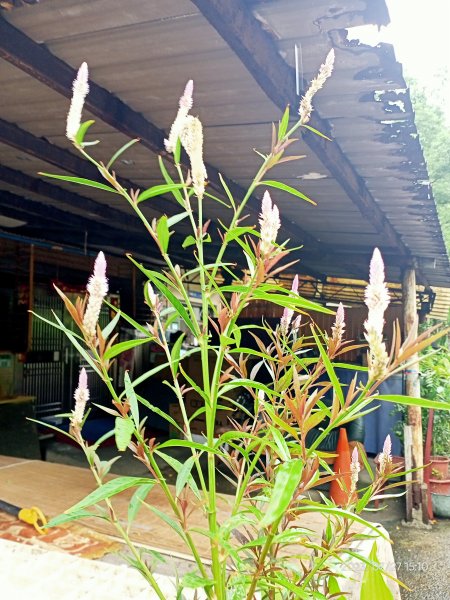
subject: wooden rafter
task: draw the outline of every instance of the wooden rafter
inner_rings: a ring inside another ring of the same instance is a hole
[[[143,227],[139,219],[135,217],[86,197],[80,195],[24,173],[0,164],[0,180],[21,189],[27,190],[58,202],[62,205],[80,210],[80,208],[93,215],[102,223],[116,223],[123,228],[125,227],[132,231],[142,231]]]
[[[29,155],[62,169],[79,177],[96,181],[104,182],[97,169],[93,164],[67,150],[49,142],[43,138],[40,138],[21,128],[0,118],[0,142],[17,149]],[[121,185],[127,189],[139,189],[138,185],[131,181],[123,178],[119,178]],[[171,200],[166,198],[166,204],[164,208],[155,203],[152,206],[152,210],[156,213],[163,214],[167,212],[167,201],[171,204]]]
[[[240,0],[191,0],[209,22],[239,58],[248,71],[270,99],[282,110],[289,104],[294,107],[298,101],[295,94],[295,72],[281,56],[271,36],[262,27],[249,8]],[[304,135],[305,141],[341,186],[360,212],[388,242],[397,248],[400,253],[406,256],[410,254],[399,235],[382,212],[365,184],[335,140],[331,143],[307,131]],[[325,134],[329,134],[329,125],[314,111],[309,125]]]
[[[36,43],[22,32],[0,17],[0,57],[69,99],[72,94],[72,83],[76,75],[76,70],[54,55],[43,45]],[[121,100],[93,81],[90,81],[90,90],[85,103],[86,109],[119,131],[133,138],[140,138],[142,144],[153,152],[160,154],[172,161],[173,156],[165,151],[164,144],[165,132],[146,119],[143,115],[132,109]],[[314,236],[303,230],[298,225],[284,222],[282,227],[291,239],[317,249],[321,246]],[[218,169],[212,165],[206,164],[209,186],[222,195],[223,191]],[[235,182],[223,176],[232,194],[238,199],[245,195],[245,190]],[[248,203],[248,212],[257,217],[260,210],[260,200],[253,196]],[[189,167],[185,161],[184,167]]]

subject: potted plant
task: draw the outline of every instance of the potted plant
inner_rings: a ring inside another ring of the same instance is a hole
[[[425,463],[429,465],[427,469],[427,477],[432,500],[433,513],[437,516],[450,517],[450,480],[449,476],[450,446],[450,421],[447,416],[443,417],[440,412],[424,411],[424,421],[427,425],[427,438],[425,448]],[[450,384],[448,380],[448,375],[450,367],[450,353],[447,346],[441,345],[436,349],[428,349],[421,363],[422,386],[423,396],[438,401],[445,401],[450,395]],[[426,455],[431,452],[430,457]]]
[[[137,568],[161,600],[166,597],[145,554],[129,536],[138,510],[149,510],[180,539],[193,560],[194,570],[181,578],[179,592],[200,587],[208,600],[274,598],[338,597],[343,580],[352,578],[342,570],[350,555],[365,565],[360,598],[393,598],[380,569],[375,538],[383,537],[377,527],[360,515],[370,501],[397,487],[389,437],[385,443],[375,472],[355,449],[348,467],[348,485],[344,485],[342,474],[331,470],[318,446],[330,433],[367,412],[373,400],[409,404],[411,398],[377,394],[378,386],[442,333],[400,341],[397,327],[391,355],[383,341],[384,313],[390,301],[381,253],[375,248],[365,298],[369,316],[364,324],[367,352],[367,384],[361,385],[356,374],[348,388],[341,385],[335,369],[351,342],[346,340],[344,306],[339,305],[331,331],[325,332],[301,321],[301,314],[311,309],[330,312],[299,295],[299,279],[294,276],[290,290],[271,279],[296,263],[289,260],[288,242],[277,240],[281,216],[267,189],[263,192],[258,227],[244,220],[250,198],[258,186],[280,189],[304,200],[302,192],[266,177],[271,168],[296,156],[283,156],[300,127],[306,127],[311,110],[311,99],[331,73],[333,57],[331,52],[303,99],[295,122],[287,109],[274,131],[269,155],[258,153],[263,161],[244,198],[235,198],[223,181],[230,216],[217,235],[203,213],[203,198],[224,202],[209,193],[202,153],[203,134],[200,120],[188,114],[193,102],[193,81],[188,81],[165,147],[173,162],[167,166],[160,156],[159,164],[165,183],[141,191],[124,189],[111,168],[115,160],[138,139],[127,143],[102,164],[87,153],[90,142],[83,141],[93,121],[80,122],[84,99],[89,90],[87,64],[83,64],[74,83],[74,93],[68,118],[67,134],[78,151],[95,165],[106,183],[58,175],[47,176],[93,186],[121,197],[141,220],[161,255],[164,268],[148,268],[130,256],[132,263],[146,276],[145,301],[152,318],[144,326],[116,308],[114,318],[102,330],[97,320],[108,290],[107,263],[102,251],[97,256],[84,300],[71,301],[57,289],[76,327],[68,329],[61,320],[47,321],[69,338],[97,377],[101,377],[111,396],[111,405],[103,410],[115,416],[114,435],[119,453],[128,448],[148,468],[149,478],[123,477],[105,480],[111,464],[100,461],[96,445],[90,445],[83,436],[90,382],[85,368],[81,370],[67,436],[78,443],[86,455],[97,486],[92,493],[49,523],[50,527],[89,516],[109,521],[130,549],[130,563]],[[165,383],[176,395],[182,419],[180,423],[158,409],[159,413],[178,430],[179,438],[161,442],[149,437],[141,408],[157,409],[136,391],[137,386],[163,368],[171,372]],[[158,344],[167,360],[134,380],[125,372],[122,392],[115,388],[109,371],[117,355],[146,343]],[[263,321],[251,329],[256,348],[247,348],[239,318],[246,305],[264,300],[285,310],[274,328]],[[181,208],[178,214],[148,221],[143,208],[147,199],[155,203],[161,194],[171,195]],[[321,496],[319,503],[309,498],[309,489],[339,479],[346,494],[339,503]],[[166,335],[174,318],[182,320],[197,343],[182,354],[183,336],[170,346]],[[253,399],[245,421],[239,424],[234,418],[233,392],[245,387]],[[227,513],[223,514],[217,483],[218,460],[234,485],[234,494],[227,499]],[[370,531],[368,558],[354,551],[354,522]],[[125,528],[114,507],[116,494],[133,489]],[[202,310],[199,319],[185,285],[193,275],[200,281]],[[320,513],[324,519],[324,533],[317,538],[304,525],[305,516]],[[118,342],[116,329],[120,320],[132,325],[141,334],[135,339]],[[187,272],[171,259],[177,242],[193,265]],[[198,381],[187,371],[185,359],[192,355],[199,356],[202,374]],[[191,417],[186,410],[187,394],[193,389],[201,399],[199,409]],[[217,432],[216,421],[219,409],[229,412],[230,430]],[[242,280],[235,263],[225,262],[231,246],[247,269]],[[162,460],[176,471],[176,486],[169,485],[160,469]],[[194,438],[193,421],[200,415],[204,420],[204,443]],[[423,407],[450,410],[450,403],[413,399]],[[359,486],[360,458],[372,479],[368,486]],[[165,511],[158,510],[152,502],[153,487],[165,498]],[[172,448],[187,450],[189,456],[183,464],[169,454]],[[180,163],[181,147],[187,152],[191,168],[187,174]],[[206,538],[208,565],[199,549],[197,534]],[[205,526],[199,529],[191,519],[194,510],[200,510]],[[267,385],[258,377],[258,368],[266,368],[272,377]],[[320,435],[308,444],[308,432],[320,425]],[[232,276],[232,285],[220,284],[221,271]],[[333,391],[331,407],[322,402],[328,388]],[[248,360],[257,355],[259,367],[248,370]],[[168,169],[181,181],[175,184]],[[201,459],[206,458],[207,471],[202,468]]]

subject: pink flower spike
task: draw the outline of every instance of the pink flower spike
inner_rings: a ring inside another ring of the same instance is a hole
[[[100,251],[95,261],[93,273],[95,277],[104,278],[106,277],[106,271],[107,265],[104,253]]]
[[[87,384],[87,374],[85,368],[82,368],[79,375],[79,379],[78,386],[74,393],[75,405],[73,412],[72,410],[71,423],[75,428],[79,428],[80,424],[82,423],[85,411],[86,405],[89,399],[89,390]]]
[[[91,341],[96,339],[96,331],[98,320],[101,310],[103,301],[108,292],[108,281],[106,275],[106,260],[103,252],[99,252],[94,264],[93,273],[89,279],[87,286],[87,290],[89,293],[89,297],[83,319],[83,326]]]
[[[78,71],[76,78],[73,83],[73,92],[66,125],[66,135],[70,140],[75,141],[76,137],[81,124],[82,112],[86,96],[89,92],[88,75],[88,67],[86,62],[83,62]]]
[[[342,302],[340,302],[338,308],[336,312],[336,317],[335,321],[336,325],[342,325],[344,324],[345,314],[344,308]]]
[[[272,202],[269,192],[266,190],[264,194],[261,206],[261,211],[259,220],[261,237],[260,244],[260,251],[262,258],[267,258],[272,253],[278,232],[281,225],[278,207],[274,204]]]
[[[386,457],[391,458],[392,447],[392,443],[390,435],[388,434],[385,440],[383,447],[383,453]]]
[[[294,279],[292,284],[291,291],[297,294],[298,293],[299,281],[298,275],[295,275]]]
[[[180,99],[179,103],[179,107],[182,108],[189,110],[192,108],[193,102],[193,80],[189,80],[186,85],[185,88],[184,92]]]
[[[355,446],[352,453],[351,458],[351,462],[354,464],[358,464],[359,466],[359,457],[358,448]]]
[[[80,371],[79,377],[78,388],[78,389],[83,390],[87,390],[88,388],[87,382],[88,382],[86,369],[83,367]]]
[[[373,285],[382,285],[385,280],[385,274],[384,263],[379,249],[375,247],[373,254],[370,265],[370,283]]]

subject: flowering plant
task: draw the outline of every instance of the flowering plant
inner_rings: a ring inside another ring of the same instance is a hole
[[[372,399],[431,405],[420,399],[377,396],[377,387],[433,338],[407,339],[402,345],[395,327],[393,349],[389,354],[383,341],[384,314],[389,302],[381,253],[374,250],[366,296],[368,317],[364,326],[368,349],[367,384],[358,382],[358,371],[345,390],[335,370],[340,356],[354,346],[345,340],[345,313],[340,304],[330,334],[320,331],[314,323],[303,324],[300,316],[309,310],[330,311],[298,295],[299,276],[295,276],[290,291],[272,279],[285,270],[292,270],[296,261],[285,262],[290,253],[286,242],[277,241],[282,218],[267,189],[263,195],[258,229],[246,223],[245,208],[257,187],[272,187],[305,198],[299,191],[264,177],[275,165],[301,157],[284,156],[297,130],[308,127],[312,98],[332,72],[333,58],[331,52],[300,104],[297,120],[292,124],[288,108],[273,132],[271,147],[243,198],[235,198],[223,180],[224,197],[232,218],[227,225],[220,223],[220,241],[215,258],[211,260],[209,222],[204,215],[204,196],[222,202],[209,194],[203,157],[203,136],[201,120],[188,114],[193,105],[193,82],[189,81],[180,100],[179,109],[165,145],[172,158],[180,183],[175,183],[161,157],[158,161],[165,184],[142,191],[125,189],[110,167],[131,142],[115,153],[106,166],[89,155],[85,137],[92,122],[81,123],[83,103],[88,90],[88,71],[85,63],[79,70],[67,123],[67,135],[78,151],[95,165],[107,183],[45,174],[118,193],[137,214],[160,252],[164,270],[151,269],[130,258],[146,279],[144,294],[154,320],[145,326],[120,311],[102,331],[97,320],[108,290],[106,259],[100,251],[87,287],[87,297],[74,304],[57,289],[78,329],[75,333],[58,320],[53,324],[67,335],[97,376],[101,377],[110,392],[112,405],[103,409],[115,416],[114,433],[119,452],[128,448],[147,467],[151,478],[107,477],[111,465],[100,461],[97,452],[101,440],[90,446],[82,437],[89,391],[86,371],[81,369],[68,435],[82,447],[98,485],[95,491],[49,524],[92,516],[111,521],[130,548],[132,564],[139,569],[161,599],[165,597],[143,551],[132,542],[132,523],[139,509],[152,511],[180,538],[195,562],[195,570],[181,579],[179,589],[200,588],[208,599],[338,598],[344,577],[341,565],[350,557],[359,559],[365,567],[360,598],[368,598],[375,585],[379,599],[392,597],[379,568],[375,540],[381,533],[359,515],[371,501],[397,485],[388,438],[374,473],[361,448],[355,447],[346,473],[333,472],[320,445],[331,432],[370,412]],[[159,443],[148,437],[145,420],[141,420],[140,406],[156,409],[136,391],[138,385],[164,367],[172,376],[167,384],[176,396],[183,424],[160,412],[178,431],[179,438]],[[125,372],[123,393],[116,390],[110,373],[112,362],[121,352],[146,342],[159,345],[166,361],[133,380]],[[245,327],[238,321],[244,309],[254,301],[271,303],[284,309],[279,325],[273,329],[264,321],[247,329],[255,343],[249,348],[242,342]],[[183,220],[191,224],[191,234],[183,241],[183,249],[191,248],[195,267],[184,271],[169,256],[174,226]],[[162,194],[171,194],[181,208],[178,214],[148,221],[140,203]],[[130,502],[128,526],[123,525],[114,509],[114,497],[130,487],[135,490]],[[169,345],[167,331],[176,317],[196,343],[182,355],[183,335]],[[247,267],[242,280],[224,258],[231,245],[239,249]],[[311,493],[320,485],[337,481],[344,498],[338,503],[321,494],[312,499]],[[198,319],[185,282],[195,276],[202,290],[201,315]],[[236,490],[224,503],[217,490],[218,463]],[[140,338],[119,343],[114,331],[122,318],[138,331]],[[200,381],[193,378],[185,367],[185,356],[200,354],[202,370]],[[193,416],[187,413],[185,397],[194,390],[203,404]],[[323,517],[323,531],[319,535],[307,528],[307,516],[318,513]],[[353,543],[360,538],[373,539],[370,556],[356,553]],[[160,467],[162,459],[176,471],[176,486],[168,485]],[[204,444],[191,433],[193,418],[204,418]],[[155,487],[165,496],[165,512],[151,505]],[[169,455],[174,447],[186,449],[190,457],[182,464]],[[228,411],[228,425],[218,432],[215,419],[219,410]],[[194,509],[204,512],[204,527],[200,531],[191,522]],[[358,490],[359,472],[364,464],[372,482]],[[241,404],[235,394],[244,388],[250,396],[251,406]],[[179,162],[182,147],[191,160],[187,174]],[[197,543],[199,533],[207,547],[207,556]],[[221,282],[223,273],[232,280],[230,285]],[[206,473],[200,461],[206,456]]]

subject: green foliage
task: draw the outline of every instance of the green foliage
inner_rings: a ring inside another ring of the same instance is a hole
[[[293,202],[310,201],[302,192],[266,176],[273,167],[283,161],[299,160],[302,156],[283,156],[294,140],[291,135],[307,124],[298,119],[289,130],[289,114],[286,110],[277,128],[273,126],[271,151],[266,155],[258,152],[262,164],[242,199],[235,198],[223,180],[223,195],[230,212],[230,221],[218,223],[219,235],[215,233],[204,213],[204,171],[199,137],[191,130],[186,150],[192,163],[189,175],[180,167],[181,141],[172,144],[179,183],[175,183],[161,157],[158,162],[164,183],[140,192],[123,188],[109,167],[134,141],[115,152],[109,162],[99,163],[87,154],[84,136],[90,125],[82,125],[73,145],[95,165],[108,183],[94,185],[121,195],[137,215],[160,253],[162,267],[152,270],[129,258],[147,280],[144,289],[145,302],[152,311],[152,321],[144,326],[118,310],[112,322],[94,334],[84,323],[91,297],[74,305],[59,291],[75,326],[70,331],[57,316],[51,325],[62,331],[107,386],[113,404],[102,409],[115,417],[114,435],[119,453],[128,448],[151,472],[152,478],[120,477],[103,482],[113,462],[101,463],[96,453],[99,445],[90,446],[82,436],[83,389],[75,391],[76,405],[67,435],[82,446],[98,488],[50,524],[96,515],[109,520],[131,550],[131,560],[162,600],[164,596],[141,551],[132,542],[128,533],[140,510],[148,510],[172,529],[195,561],[196,570],[181,579],[180,588],[203,587],[208,600],[252,600],[259,595],[265,600],[323,599],[340,594],[338,568],[350,555],[367,564],[361,598],[390,598],[377,562],[375,543],[369,560],[352,549],[352,526],[357,522],[377,537],[383,535],[360,515],[372,498],[394,487],[392,466],[388,459],[382,470],[370,471],[371,481],[358,500],[356,475],[342,507],[322,495],[320,501],[311,500],[308,492],[341,476],[332,472],[319,449],[320,442],[335,429],[369,412],[381,381],[398,370],[425,342],[393,340],[396,351],[385,365],[379,381],[373,376],[363,388],[356,380],[346,389],[340,384],[337,367],[342,368],[341,356],[351,344],[343,338],[343,322],[337,320],[331,332],[322,332],[309,322],[301,327],[295,317],[309,310],[330,311],[275,282],[273,278],[296,263],[290,262],[287,242],[276,241],[280,224],[277,205],[263,201],[259,232],[243,219],[257,186],[270,187],[275,193],[291,194]],[[110,372],[112,361],[123,352],[150,341],[159,347],[165,362],[132,379],[126,372],[121,393],[115,390]],[[167,384],[177,397],[182,424],[135,392],[137,386],[164,369]],[[246,306],[263,301],[284,310],[283,319],[274,329],[264,322],[249,329],[254,347],[244,347],[240,318]],[[181,437],[160,443],[150,439],[140,418],[139,403],[163,417],[179,431]],[[183,208],[181,213],[148,221],[139,203],[169,192]],[[183,246],[186,256],[196,266],[186,273],[170,259],[172,228],[183,220],[191,226]],[[228,515],[220,511],[216,468],[219,461],[226,477],[235,485],[235,494],[227,499]],[[196,347],[183,350],[184,336],[171,346],[167,341],[170,327],[176,318],[184,324]],[[116,495],[131,488],[136,488],[128,504],[128,528],[123,527],[113,508]],[[305,528],[301,519],[316,512],[326,517],[327,527],[322,537]],[[113,331],[123,320],[140,332],[136,339],[120,342]],[[187,281],[195,276],[202,292],[200,318],[187,289]],[[241,253],[240,264],[248,267],[241,281],[234,272],[236,266],[224,260],[230,249]],[[201,378],[188,374],[184,358],[195,353],[200,356]],[[208,569],[191,533],[201,533],[209,542]],[[186,394],[193,389],[202,403],[193,416],[186,414]],[[230,412],[228,431],[217,434],[216,420],[219,409]],[[204,444],[191,434],[192,420],[200,416],[204,419]],[[176,471],[176,486],[169,486],[160,468],[161,459]],[[421,406],[450,407],[449,403],[413,398],[408,402]],[[152,503],[152,488],[156,486],[166,501],[164,510]],[[205,526],[199,529],[190,517],[195,508],[203,512]],[[169,454],[174,447],[189,456],[183,463]],[[232,285],[220,284],[220,273],[231,275]],[[270,382],[259,381],[260,369],[270,374]],[[244,390],[251,400],[248,405],[236,395]],[[321,431],[312,443],[307,440],[314,428]],[[385,397],[380,400],[407,402],[403,397]],[[81,185],[93,185],[93,181],[66,179]],[[206,457],[207,473],[201,468]]]
[[[415,121],[426,160],[433,191],[437,206],[447,250],[450,251],[450,127],[447,123],[442,109],[431,100],[426,90],[413,79],[409,79],[409,83],[415,114]]]

